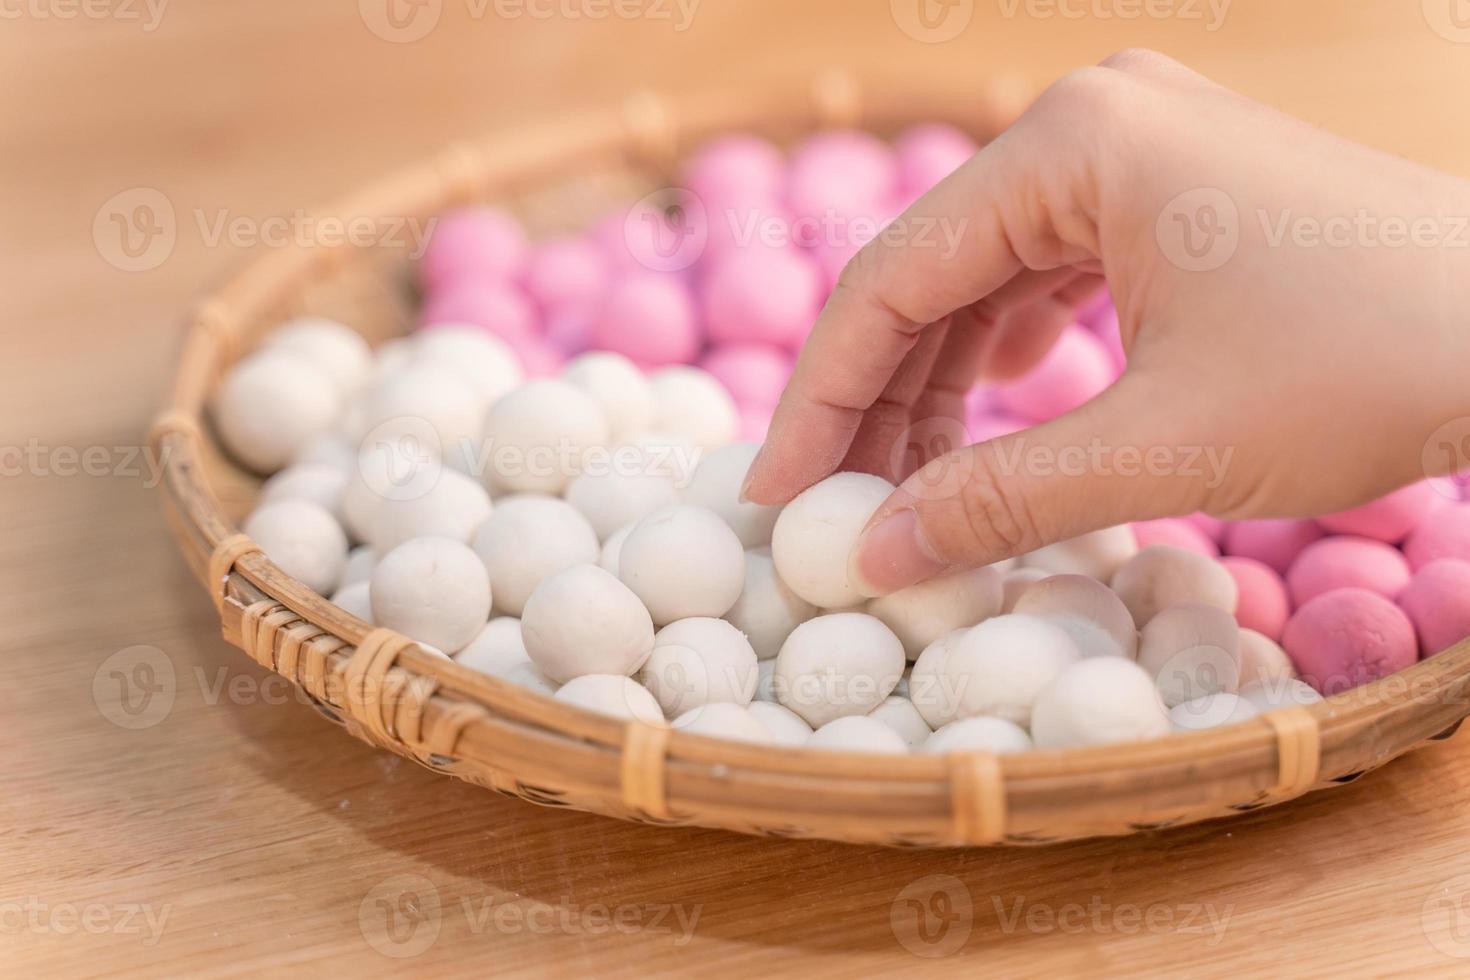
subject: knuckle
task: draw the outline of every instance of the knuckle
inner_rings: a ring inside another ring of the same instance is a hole
[[[1002,474],[989,452],[981,450],[975,453],[974,467],[961,498],[968,529],[979,552],[988,555],[1016,555],[1039,548],[1041,537],[1019,482]]]
[[[1037,101],[1036,108],[1041,113],[1054,113],[1070,118],[1075,117],[1096,118],[1100,115],[1111,118],[1119,115],[1128,89],[1125,77],[1118,72],[1102,67],[1088,67],[1072,71],[1052,84]]]

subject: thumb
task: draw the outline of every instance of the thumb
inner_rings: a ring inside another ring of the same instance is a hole
[[[1139,378],[1125,375],[1117,384],[1075,411],[1038,426],[938,457],[910,476],[874,514],[851,554],[851,577],[868,596],[884,595],[943,573],[993,563],[1089,532],[1131,521],[1189,513],[1200,508],[1219,469],[1204,462],[1231,458],[1205,450],[1196,434],[1189,446],[1173,436],[1189,429],[1177,420],[1162,419],[1154,406],[1181,404],[1181,399],[1153,391]]]

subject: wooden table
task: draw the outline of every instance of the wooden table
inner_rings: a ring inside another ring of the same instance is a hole
[[[994,975],[1452,973],[1470,965],[1470,743],[1463,737],[1433,746],[1353,785],[1225,824],[1045,849],[919,853],[752,839],[701,830],[654,830],[516,803],[434,775],[348,739],[220,639],[212,609],[177,559],[135,449],[173,366],[180,312],[247,256],[235,238],[211,236],[220,214],[254,227],[415,159],[454,137],[621,97],[634,89],[805,75],[824,64],[941,74],[961,89],[1002,74],[1034,86],[1127,44],[1159,47],[1230,84],[1339,132],[1457,172],[1470,173],[1470,51],[1443,4],[1235,1],[1220,24],[1195,0],[1146,7],[1170,15],[1124,19],[1132,0],[964,0],[919,23],[901,0],[704,0],[684,31],[671,0],[612,7],[597,0],[430,0],[420,13],[440,21],[384,21],[379,0],[164,3],[157,22],[142,1],[29,0],[0,6],[0,194],[4,195],[0,292],[7,315],[0,383],[0,630],[5,788],[0,836],[0,971],[18,975],[252,973],[285,968],[332,976],[415,971],[635,974],[676,971],[855,975],[932,968]],[[135,273],[93,238],[93,220],[111,196],[137,187],[160,191],[180,215],[177,243],[157,268]],[[118,652],[141,644],[154,675],[118,670]]]

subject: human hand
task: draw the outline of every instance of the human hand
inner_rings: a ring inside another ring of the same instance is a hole
[[[864,470],[904,482],[875,515],[854,552],[853,569],[870,594],[883,594],[949,570],[990,563],[1117,523],[1203,511],[1225,519],[1309,516],[1353,507],[1424,475],[1425,439],[1446,420],[1470,413],[1470,329],[1462,324],[1470,292],[1470,254],[1462,217],[1470,214],[1470,184],[1343,140],[1230,92],[1158,54],[1125,52],[1055,83],[1018,122],[897,219],[914,227],[943,216],[966,222],[958,249],[948,254],[879,236],[850,263],[809,338],[744,490],[750,501],[779,504],[837,470]],[[1115,386],[1071,413],[1022,432],[939,456],[920,439],[918,461],[900,446],[925,419],[963,420],[963,396],[976,379],[1003,380],[1021,375],[1044,356],[1080,303],[1102,286],[1104,271],[1119,314],[1128,367]],[[1128,447],[1180,461],[1196,447],[1228,462],[1218,475],[1192,465],[1123,472],[1118,467],[1036,467],[1034,460],[1097,459],[1097,444],[1106,452]],[[893,458],[908,458],[917,471],[892,473]]]

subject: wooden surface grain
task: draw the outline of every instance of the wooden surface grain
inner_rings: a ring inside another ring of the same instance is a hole
[[[825,64],[931,74],[962,88],[1001,75],[1031,87],[1126,45],[1155,46],[1235,87],[1340,133],[1458,173],[1470,173],[1470,54],[1451,0],[1368,4],[1242,0],[1212,7],[1196,0],[959,0],[916,22],[906,0],[685,0],[426,1],[419,14],[439,19],[383,21],[380,0],[208,2],[30,0],[0,6],[0,299],[6,309],[0,375],[0,766],[0,972],[23,975],[451,972],[626,975],[675,972],[882,974],[928,970],[999,975],[1461,974],[1470,960],[1470,753],[1465,736],[1432,746],[1352,785],[1228,823],[1047,849],[917,853],[745,838],[700,830],[654,830],[502,799],[353,742],[218,637],[213,611],[172,550],[138,444],[172,368],[180,312],[251,254],[244,234],[212,235],[222,215],[247,231],[420,157],[457,136],[616,100],[634,90],[805,76]],[[94,222],[113,196],[142,188],[160,193],[176,214],[176,243],[153,269],[129,273]]]

